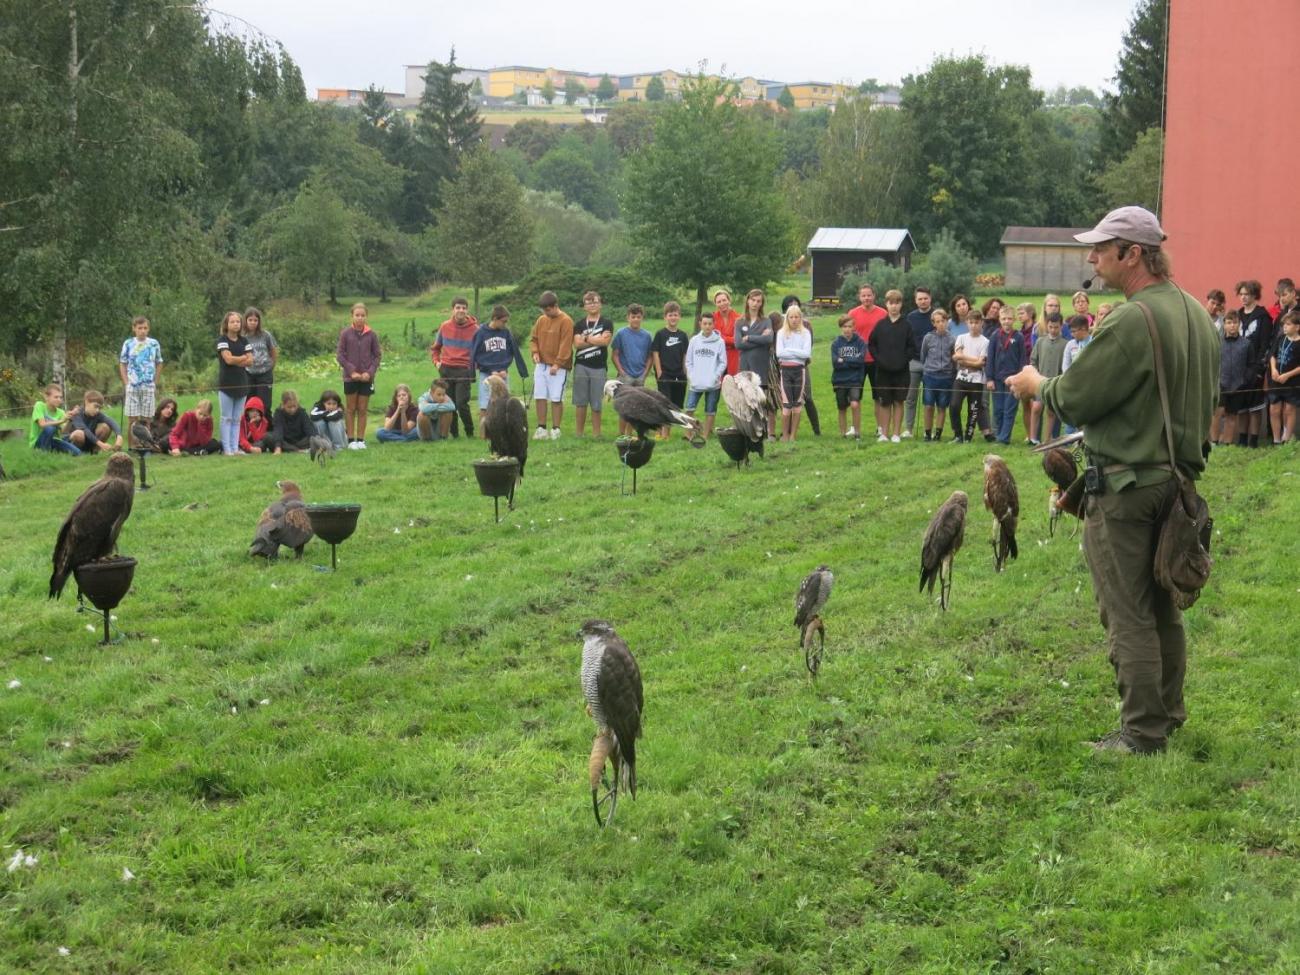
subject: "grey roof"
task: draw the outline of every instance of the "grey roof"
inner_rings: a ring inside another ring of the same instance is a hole
[[[1087,232],[1090,228],[1031,227],[1015,226],[1007,226],[1000,240],[1000,245],[1046,245],[1080,247],[1085,248],[1089,246],[1074,240],[1074,235]]]
[[[837,250],[883,252],[896,252],[902,247],[905,241],[915,246],[907,229],[889,228],[846,228],[825,227],[819,228],[807,246],[807,250]]]

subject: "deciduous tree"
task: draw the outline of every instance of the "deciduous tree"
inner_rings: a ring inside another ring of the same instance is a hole
[[[660,76],[654,75],[647,84],[645,94],[646,101],[655,102],[663,101],[666,97],[666,88]]]
[[[1138,205],[1159,213],[1163,133],[1160,128],[1153,126],[1139,136],[1132,148],[1120,159],[1113,161],[1098,174],[1096,182],[1101,195],[1103,208],[1109,209],[1126,205]]]
[[[473,288],[474,314],[478,313],[480,289],[487,284],[514,279],[526,272],[532,246],[533,224],[531,213],[525,204],[522,188],[506,166],[484,146],[465,158],[458,178],[446,188],[443,205],[438,214],[436,237],[439,266],[454,280],[469,284]]]
[[[681,101],[665,106],[656,121],[654,142],[627,160],[622,208],[642,257],[653,272],[674,283],[694,288],[699,313],[710,285],[726,282],[737,289],[762,284],[777,276],[791,257],[792,228],[790,215],[775,184],[776,149],[773,131],[736,107],[731,84],[699,75],[687,82]],[[719,153],[716,146],[725,145],[728,151]]]

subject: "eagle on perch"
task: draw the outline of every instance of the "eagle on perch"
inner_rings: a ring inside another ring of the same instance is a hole
[[[1004,460],[996,454],[987,454],[984,459],[984,477],[983,500],[986,508],[994,516],[992,544],[995,557],[995,570],[1000,573],[1008,560],[1017,558],[1018,550],[1015,536],[1019,512],[1018,491],[1015,480]]]
[[[641,386],[629,386],[618,380],[610,380],[604,384],[604,397],[611,401],[617,414],[630,424],[636,432],[638,439],[642,439],[662,427],[672,425],[683,427],[690,431],[692,444],[696,446],[703,446],[702,426],[695,418],[680,410],[661,392]]]
[[[589,760],[589,774],[593,810],[598,824],[604,827],[614,819],[619,789],[625,787],[634,799],[636,795],[636,740],[642,734],[643,695],[642,678],[636,659],[608,621],[588,620],[582,624],[579,634],[583,642],[581,682],[588,712],[595,722],[597,730]],[[613,769],[612,782],[605,778],[605,764],[608,759]],[[608,803],[608,815],[602,819],[601,806]],[[607,791],[603,797],[599,794],[603,784]]]
[[[936,578],[940,585],[940,609],[947,610],[950,600],[954,557],[963,545],[965,523],[968,507],[968,497],[965,492],[958,490],[952,493],[934,515],[925,533],[921,555],[920,585],[918,592],[928,590],[932,596]]]
[[[115,550],[118,536],[132,509],[135,486],[134,462],[126,453],[115,453],[109,458],[104,475],[87,488],[76,501],[60,529],[53,555],[53,569],[49,586],[49,598],[59,598],[69,576],[79,566],[111,556]]]
[[[512,457],[519,461],[519,480],[523,479],[528,447],[528,420],[524,406],[520,401],[510,396],[506,382],[498,376],[492,375],[487,378],[489,390],[489,401],[484,418],[484,426],[492,454],[501,458]]]
[[[295,482],[285,480],[276,483],[282,493],[281,498],[266,508],[261,514],[253,541],[248,552],[249,556],[260,556],[272,561],[278,560],[279,550],[282,545],[293,549],[298,560],[302,557],[304,546],[314,537],[311,523],[298,486]]]

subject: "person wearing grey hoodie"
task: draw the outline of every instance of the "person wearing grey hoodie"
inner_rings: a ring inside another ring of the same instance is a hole
[[[702,435],[706,440],[713,431],[720,394],[722,378],[726,373],[727,363],[727,352],[724,340],[714,329],[714,321],[712,313],[704,312],[700,319],[700,331],[690,339],[685,360],[688,390],[686,405],[687,412],[693,416],[699,400],[703,397],[705,401],[705,418]]]

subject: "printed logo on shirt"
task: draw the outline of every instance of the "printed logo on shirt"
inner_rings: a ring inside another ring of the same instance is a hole
[[[493,352],[504,352],[508,350],[508,344],[507,340],[504,336],[500,337],[487,337],[483,341],[483,347],[486,351]]]
[[[687,341],[685,335],[670,335],[665,338],[664,343],[664,348],[672,348]]]

